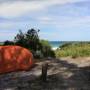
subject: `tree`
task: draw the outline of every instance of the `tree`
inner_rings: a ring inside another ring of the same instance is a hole
[[[3,45],[14,45],[14,42],[12,41],[6,40]]]
[[[19,29],[19,33],[16,35],[14,40],[16,45],[20,45],[21,46],[26,47],[26,45],[25,34],[20,30]]]
[[[38,34],[39,30],[38,31],[32,28],[33,29],[29,29],[26,33],[24,33],[20,30],[19,29],[19,33],[16,35],[14,40],[16,45],[19,45],[29,49],[33,52],[34,52],[38,49],[39,49],[40,44],[39,46],[40,43],[39,42],[39,38]]]
[[[33,29],[29,29],[26,34],[26,40],[29,46],[27,46],[33,48],[31,49],[35,51],[40,48],[39,47],[40,42],[39,44],[39,39],[38,32],[40,31],[36,31],[36,30],[32,28]]]
[[[24,33],[20,30],[18,31],[20,32],[16,35],[14,40],[16,45],[19,45],[28,49],[31,50],[35,58],[36,57],[42,57],[42,56],[46,57],[51,56],[55,56],[54,52],[51,50],[51,47],[49,43],[47,42],[49,41],[44,40],[40,40],[38,34],[40,30],[36,30],[32,28],[30,29],[25,33]]]

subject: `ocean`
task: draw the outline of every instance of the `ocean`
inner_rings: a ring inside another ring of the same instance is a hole
[[[50,44],[53,50],[57,49],[59,47],[65,43],[66,42],[60,41],[49,41]]]

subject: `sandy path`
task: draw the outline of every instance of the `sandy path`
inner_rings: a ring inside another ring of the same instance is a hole
[[[43,60],[44,62],[41,62],[35,63],[38,65],[31,70],[26,72],[24,71],[16,73],[17,72],[13,72],[9,74],[4,75],[0,75],[0,90],[90,90],[90,66],[89,68],[90,64],[90,57],[86,57],[88,58],[79,58],[77,59],[65,58],[49,60]],[[42,66],[42,64],[45,62],[49,63],[48,72],[47,82],[45,83],[43,83],[40,79],[41,72]]]

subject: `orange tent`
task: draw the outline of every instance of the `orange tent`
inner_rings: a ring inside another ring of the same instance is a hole
[[[33,59],[32,61],[33,57],[32,53],[28,50],[22,47],[18,46],[13,46],[9,45],[11,46],[0,46],[0,74],[3,73],[14,71],[23,70],[28,70],[32,67],[33,63]]]

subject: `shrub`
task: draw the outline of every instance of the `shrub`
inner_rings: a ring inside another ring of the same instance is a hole
[[[36,30],[32,28],[30,29],[26,32],[24,34],[20,29],[19,32],[15,37],[13,42],[11,41],[6,41],[5,40],[4,45],[18,45],[24,47],[28,49],[32,52],[34,57],[36,58],[49,57],[55,57],[54,51],[52,51],[51,47],[48,41],[44,40],[40,40],[38,34],[40,30]]]
[[[2,44],[5,45],[14,45],[16,44],[12,41],[7,40]]]
[[[46,40],[40,40],[40,42],[42,46],[41,52],[42,52],[44,57],[55,57],[55,54],[53,50],[52,50],[50,45],[48,41]]]
[[[70,56],[74,58],[78,57],[82,56],[80,57],[85,56],[90,56],[90,43],[86,42],[77,42],[75,43],[76,42],[69,44],[71,43],[67,44],[66,44],[60,47],[62,48],[60,50],[56,50],[56,52],[55,52],[57,57],[63,57]]]

